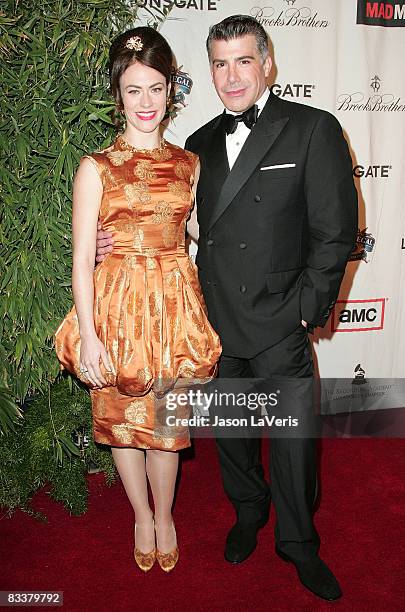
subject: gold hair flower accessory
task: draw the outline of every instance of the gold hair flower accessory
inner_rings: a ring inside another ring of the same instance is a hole
[[[125,42],[125,46],[127,49],[131,49],[137,51],[138,51],[142,50],[143,46],[143,42],[139,36],[135,36],[128,39],[126,43]]]

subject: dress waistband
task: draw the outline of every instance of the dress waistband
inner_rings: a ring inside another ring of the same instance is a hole
[[[183,247],[183,249],[160,248],[145,247],[141,250],[137,250],[133,248],[114,247],[113,251],[110,254],[110,256],[115,256],[120,257],[131,256],[151,258],[152,257],[162,257],[171,256],[180,257],[184,256],[188,257],[188,254]]]

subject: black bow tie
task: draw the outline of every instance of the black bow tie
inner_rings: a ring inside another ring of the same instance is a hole
[[[237,115],[226,113],[224,117],[225,123],[225,129],[227,134],[231,134],[235,132],[237,128],[239,122],[243,122],[250,130],[254,126],[257,120],[258,116],[258,107],[256,104],[251,107],[242,113]]]

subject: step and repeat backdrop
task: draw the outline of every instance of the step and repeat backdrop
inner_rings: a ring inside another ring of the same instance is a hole
[[[405,0],[378,2],[363,0],[177,0],[161,29],[175,52],[178,68],[175,80],[178,114],[166,132],[166,138],[182,146],[187,136],[223,109],[212,85],[205,47],[205,42],[209,26],[232,14],[247,14],[259,19],[269,35],[273,67],[269,85],[275,94],[289,100],[322,108],[334,114],[341,123],[353,159],[353,174],[359,197],[358,238],[348,266],[338,301],[325,328],[315,330],[314,343],[320,375],[324,377],[365,378],[405,378],[405,91]],[[171,3],[165,0],[138,0],[137,5],[164,9]]]

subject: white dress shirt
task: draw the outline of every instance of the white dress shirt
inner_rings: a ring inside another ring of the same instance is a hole
[[[234,133],[226,135],[226,147],[229,167],[231,170],[243,146],[251,131],[241,120],[237,125],[237,128]],[[268,87],[265,91],[256,103],[258,107],[258,114],[259,116],[266,103],[270,94]],[[227,113],[235,115],[240,114],[226,109]]]

